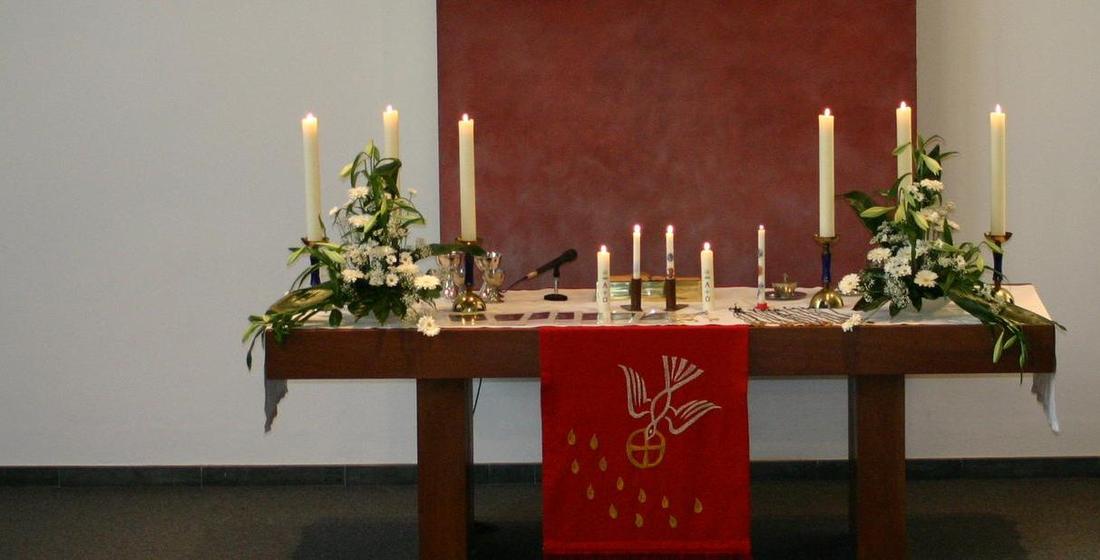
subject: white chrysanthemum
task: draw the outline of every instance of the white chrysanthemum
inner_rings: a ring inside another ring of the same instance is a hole
[[[431,337],[438,335],[441,330],[432,316],[421,316],[417,322],[417,330],[426,336]]]
[[[390,287],[396,286],[400,282],[400,277],[396,274],[391,272],[385,275],[385,284]]]
[[[898,255],[887,260],[884,266],[884,269],[887,274],[894,277],[899,278],[907,276],[911,274],[911,268],[908,257],[905,255]]]
[[[945,268],[951,268],[955,266],[956,260],[950,256],[942,256],[937,259],[937,263],[940,267]]]
[[[967,259],[961,255],[956,255],[955,260],[955,268],[960,271],[965,269],[967,265]]]
[[[851,332],[855,326],[859,325],[863,323],[863,316],[859,313],[854,313],[846,320],[842,323],[841,327],[844,332]]]
[[[371,271],[368,281],[371,286],[382,286],[385,282],[385,278],[384,274],[380,271]]]
[[[927,254],[930,248],[930,244],[925,240],[917,239],[915,247],[915,253],[918,258]]]
[[[868,260],[877,264],[881,264],[891,257],[892,253],[890,249],[881,247],[877,247],[868,252],[867,257]]]
[[[942,217],[937,209],[930,207],[921,210],[920,213],[929,223],[938,225],[942,219]]]
[[[930,270],[925,269],[917,272],[914,278],[914,281],[916,285],[927,288],[932,288],[936,286],[936,279],[938,278],[938,274]]]
[[[387,264],[391,265],[396,264],[397,260],[396,256],[392,254],[385,256],[385,260]]]
[[[419,267],[415,264],[410,262],[411,263],[404,263],[395,268],[395,271],[400,275],[410,277],[416,276],[420,271]]]
[[[360,270],[352,268],[346,268],[341,271],[341,276],[344,282],[349,283],[353,283],[358,280],[364,279],[365,276]]]
[[[355,187],[347,190],[347,195],[349,200],[354,200],[358,199],[367,198],[370,194],[370,189],[367,187]]]
[[[429,290],[437,288],[440,284],[440,280],[436,277],[432,275],[423,275],[415,277],[414,281],[414,287],[418,290]]]
[[[919,191],[914,191],[912,195],[915,201],[919,202],[923,202],[925,197],[923,193]]]
[[[402,264],[405,264],[413,262],[412,255],[406,251],[402,251],[399,255],[399,259]]]
[[[940,181],[932,179],[925,179],[920,182],[921,186],[934,192],[941,192],[943,189],[943,183]]]
[[[348,216],[348,223],[354,228],[362,228],[366,226],[371,220],[371,218],[367,216],[358,215]]]
[[[848,295],[854,294],[858,290],[859,284],[859,274],[851,273],[844,276],[839,283],[838,286],[839,291],[843,294]]]

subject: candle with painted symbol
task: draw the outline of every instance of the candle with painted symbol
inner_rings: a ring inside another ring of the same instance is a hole
[[[599,313],[610,313],[611,308],[610,269],[610,254],[605,246],[601,245],[599,252],[597,254],[597,274],[596,295],[597,307]]]
[[[990,134],[991,156],[990,162],[991,176],[991,218],[990,233],[994,235],[1004,235],[1006,231],[1006,116],[998,104],[994,112],[990,113]]]
[[[819,236],[824,237],[831,237],[835,235],[834,224],[835,220],[834,197],[835,186],[834,177],[834,117],[831,113],[830,109],[826,108],[823,114],[818,116],[819,124]]]
[[[666,231],[665,237],[666,245],[665,257],[666,265],[666,278],[670,279],[675,277],[674,246],[674,230],[672,225],[668,225]]]
[[[762,223],[758,229],[758,248],[757,279],[757,303],[761,304],[765,303],[765,242],[766,232],[765,227]]]
[[[900,177],[904,174],[912,174],[912,159],[913,155],[911,121],[911,109],[903,100],[896,112],[896,147],[906,146],[897,153],[897,176]],[[912,183],[912,176],[908,175],[901,184],[908,188]]]
[[[632,233],[632,254],[633,260],[632,279],[641,279],[641,225],[636,224]]]
[[[467,114],[463,114],[462,120],[458,122],[459,136],[459,163],[460,175],[459,179],[460,195],[461,239],[469,241],[477,240],[476,226],[475,183],[474,120],[469,118]]]
[[[306,239],[312,241],[320,241],[323,237],[323,228],[321,222],[320,166],[318,136],[318,119],[310,112],[301,122],[303,142],[305,193],[305,205]]]
[[[714,277],[714,255],[710,242],[705,242],[702,250],[700,254],[701,270],[702,295],[703,309],[706,313],[714,311],[715,280]]]

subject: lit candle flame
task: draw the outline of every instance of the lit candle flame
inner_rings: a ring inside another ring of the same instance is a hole
[[[316,120],[316,117],[310,112],[305,116],[304,120]]]
[[[673,233],[674,230],[672,225],[668,225],[666,230],[669,234]]]
[[[468,115],[467,113],[463,113],[462,118],[463,121],[468,121],[470,120]]]
[[[765,228],[766,227],[762,224],[759,225],[759,230],[764,230]]]
[[[393,109],[392,105],[388,104],[386,107],[386,111],[389,112],[393,111]]]
[[[825,116],[829,116],[831,115],[831,111],[829,108],[825,108],[824,113]]]
[[[607,250],[606,245],[601,245],[600,248],[600,252],[607,252]]]
[[[641,227],[639,224],[635,224],[637,225],[634,225],[634,232],[636,233],[640,233],[641,229]]]
[[[995,113],[1002,113],[1002,109],[1000,105],[998,103],[995,107]]]
[[[703,248],[708,251],[711,250],[711,245],[709,242],[705,242]]]
[[[905,101],[901,101],[899,108],[906,108],[907,106],[906,102]]]

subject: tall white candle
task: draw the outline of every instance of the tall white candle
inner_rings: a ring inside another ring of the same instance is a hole
[[[709,242],[705,242],[702,250],[700,254],[701,270],[702,296],[703,310],[709,312],[714,311],[714,298],[715,290],[714,267],[714,255]]]
[[[1006,231],[1006,115],[1002,111],[1000,105],[997,105],[994,112],[990,113],[990,133],[991,155],[990,163],[991,175],[991,218],[990,233],[996,235],[1003,235]]]
[[[666,278],[675,278],[674,245],[674,230],[672,225],[668,225],[666,231],[665,237],[666,245],[665,255],[666,267]]]
[[[400,159],[399,131],[399,112],[392,107],[392,105],[387,105],[386,109],[383,113],[384,129],[384,153],[382,157]]]
[[[835,235],[834,224],[835,220],[834,197],[835,188],[834,175],[834,117],[831,113],[830,109],[826,108],[823,114],[818,117],[819,123],[819,237],[831,237]]]
[[[460,194],[461,238],[470,241],[476,240],[475,175],[474,122],[467,114],[463,114],[462,120],[458,122],[459,136],[459,160],[460,174],[459,178]]]
[[[632,279],[641,279],[641,226],[637,224],[634,227],[632,234],[632,256],[633,258]]]
[[[912,174],[912,161],[913,153],[912,148],[911,109],[903,100],[896,112],[896,124],[897,128],[896,139],[897,140],[896,147],[907,145],[897,156],[897,176],[900,177],[905,174]],[[903,186],[907,187],[912,184],[912,176],[910,175],[902,182]]]
[[[597,307],[599,314],[610,313],[611,309],[610,266],[610,254],[607,250],[606,246],[601,245],[599,252],[597,254],[597,274],[596,295]]]
[[[305,205],[306,239],[312,241],[320,241],[323,237],[323,230],[321,222],[320,166],[318,136],[318,123],[316,117],[310,112],[301,122],[302,129],[303,143],[305,190]]]
[[[758,248],[757,279],[757,305],[765,304],[765,241],[766,231],[764,225],[760,224],[758,230]]]

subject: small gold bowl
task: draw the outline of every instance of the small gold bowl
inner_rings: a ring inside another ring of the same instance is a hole
[[[783,282],[773,282],[772,285],[775,295],[779,299],[791,299],[796,296],[797,292],[798,283],[794,281],[787,281]]]

